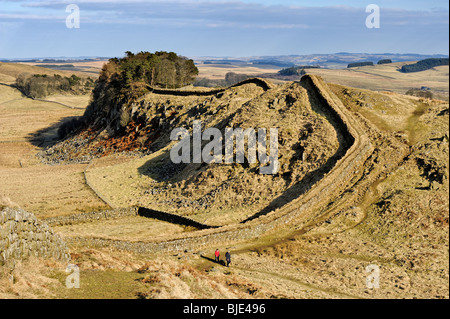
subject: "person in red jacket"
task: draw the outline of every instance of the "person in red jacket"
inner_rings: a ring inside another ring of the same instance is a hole
[[[220,253],[219,249],[216,249],[215,254],[215,261],[218,262],[220,261]]]

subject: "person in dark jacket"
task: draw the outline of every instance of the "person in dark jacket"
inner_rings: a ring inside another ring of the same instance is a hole
[[[229,251],[227,251],[225,255],[226,261],[226,266],[229,267],[229,265],[231,262],[231,256]]]

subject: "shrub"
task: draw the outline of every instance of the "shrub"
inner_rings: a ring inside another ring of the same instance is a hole
[[[352,63],[348,64],[347,68],[357,67],[366,66],[372,66],[374,65],[373,62],[354,62],[356,63]]]
[[[377,62],[379,63],[376,64],[388,64],[392,63],[392,60],[390,59],[383,59]]]
[[[428,90],[414,89],[410,89],[404,94],[408,95],[425,98],[431,99],[433,98],[433,94],[429,91]]]

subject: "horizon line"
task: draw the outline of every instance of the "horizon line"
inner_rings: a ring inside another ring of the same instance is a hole
[[[297,54],[254,55],[238,56],[231,56],[227,55],[221,56],[217,55],[192,55],[186,57],[193,58],[241,58],[264,57],[279,57],[302,56],[323,55],[346,54],[357,54],[380,55],[406,55],[429,56],[434,56],[438,55],[445,56],[449,57],[449,54],[443,53],[434,53],[430,54],[409,52],[398,53],[390,52],[379,53],[361,52],[331,52],[329,53],[319,53]],[[28,60],[51,59],[64,59],[68,60],[73,59],[108,59],[113,58],[118,56],[101,56],[103,55],[86,56],[80,55],[82,56],[47,56],[25,57],[19,58],[21,57],[6,58],[0,57],[0,61]],[[151,52],[149,51],[138,51],[141,52]]]

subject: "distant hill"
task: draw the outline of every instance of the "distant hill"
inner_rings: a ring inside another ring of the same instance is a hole
[[[372,62],[376,64],[381,60],[390,60],[394,63],[399,62],[417,61],[432,58],[448,58],[448,55],[437,54],[433,55],[426,55],[410,53],[405,54],[397,53],[381,53],[377,54],[367,53],[360,53],[338,52],[340,53],[320,54],[298,55],[285,55],[263,56],[242,57],[218,60],[219,58],[214,59],[211,57],[191,57],[196,61],[201,62],[206,61],[210,62],[212,61],[224,63],[231,63],[232,65],[236,63],[242,64],[263,66],[264,65],[282,68],[287,68],[299,65],[319,65],[323,68],[339,69],[347,67],[349,63],[368,62]],[[233,62],[234,59],[240,62]]]
[[[438,54],[428,55],[409,53],[361,53],[339,52],[338,53],[316,54],[301,55],[299,54],[285,55],[263,56],[233,57],[211,57],[213,56],[203,57],[199,56],[195,57],[188,57],[199,63],[210,65],[222,65],[225,67],[232,65],[243,65],[263,67],[288,68],[298,65],[319,65],[324,68],[331,68],[333,69],[346,68],[349,63],[353,63],[370,61],[375,64],[382,60],[390,60],[393,62],[400,62],[417,61],[432,58],[438,59],[443,58],[448,58],[448,55]],[[64,58],[60,57],[56,58],[46,57],[44,58],[20,59],[0,59],[0,62],[34,62],[52,64],[57,63],[69,63],[93,61],[106,61],[110,58],[100,57],[78,57]]]

